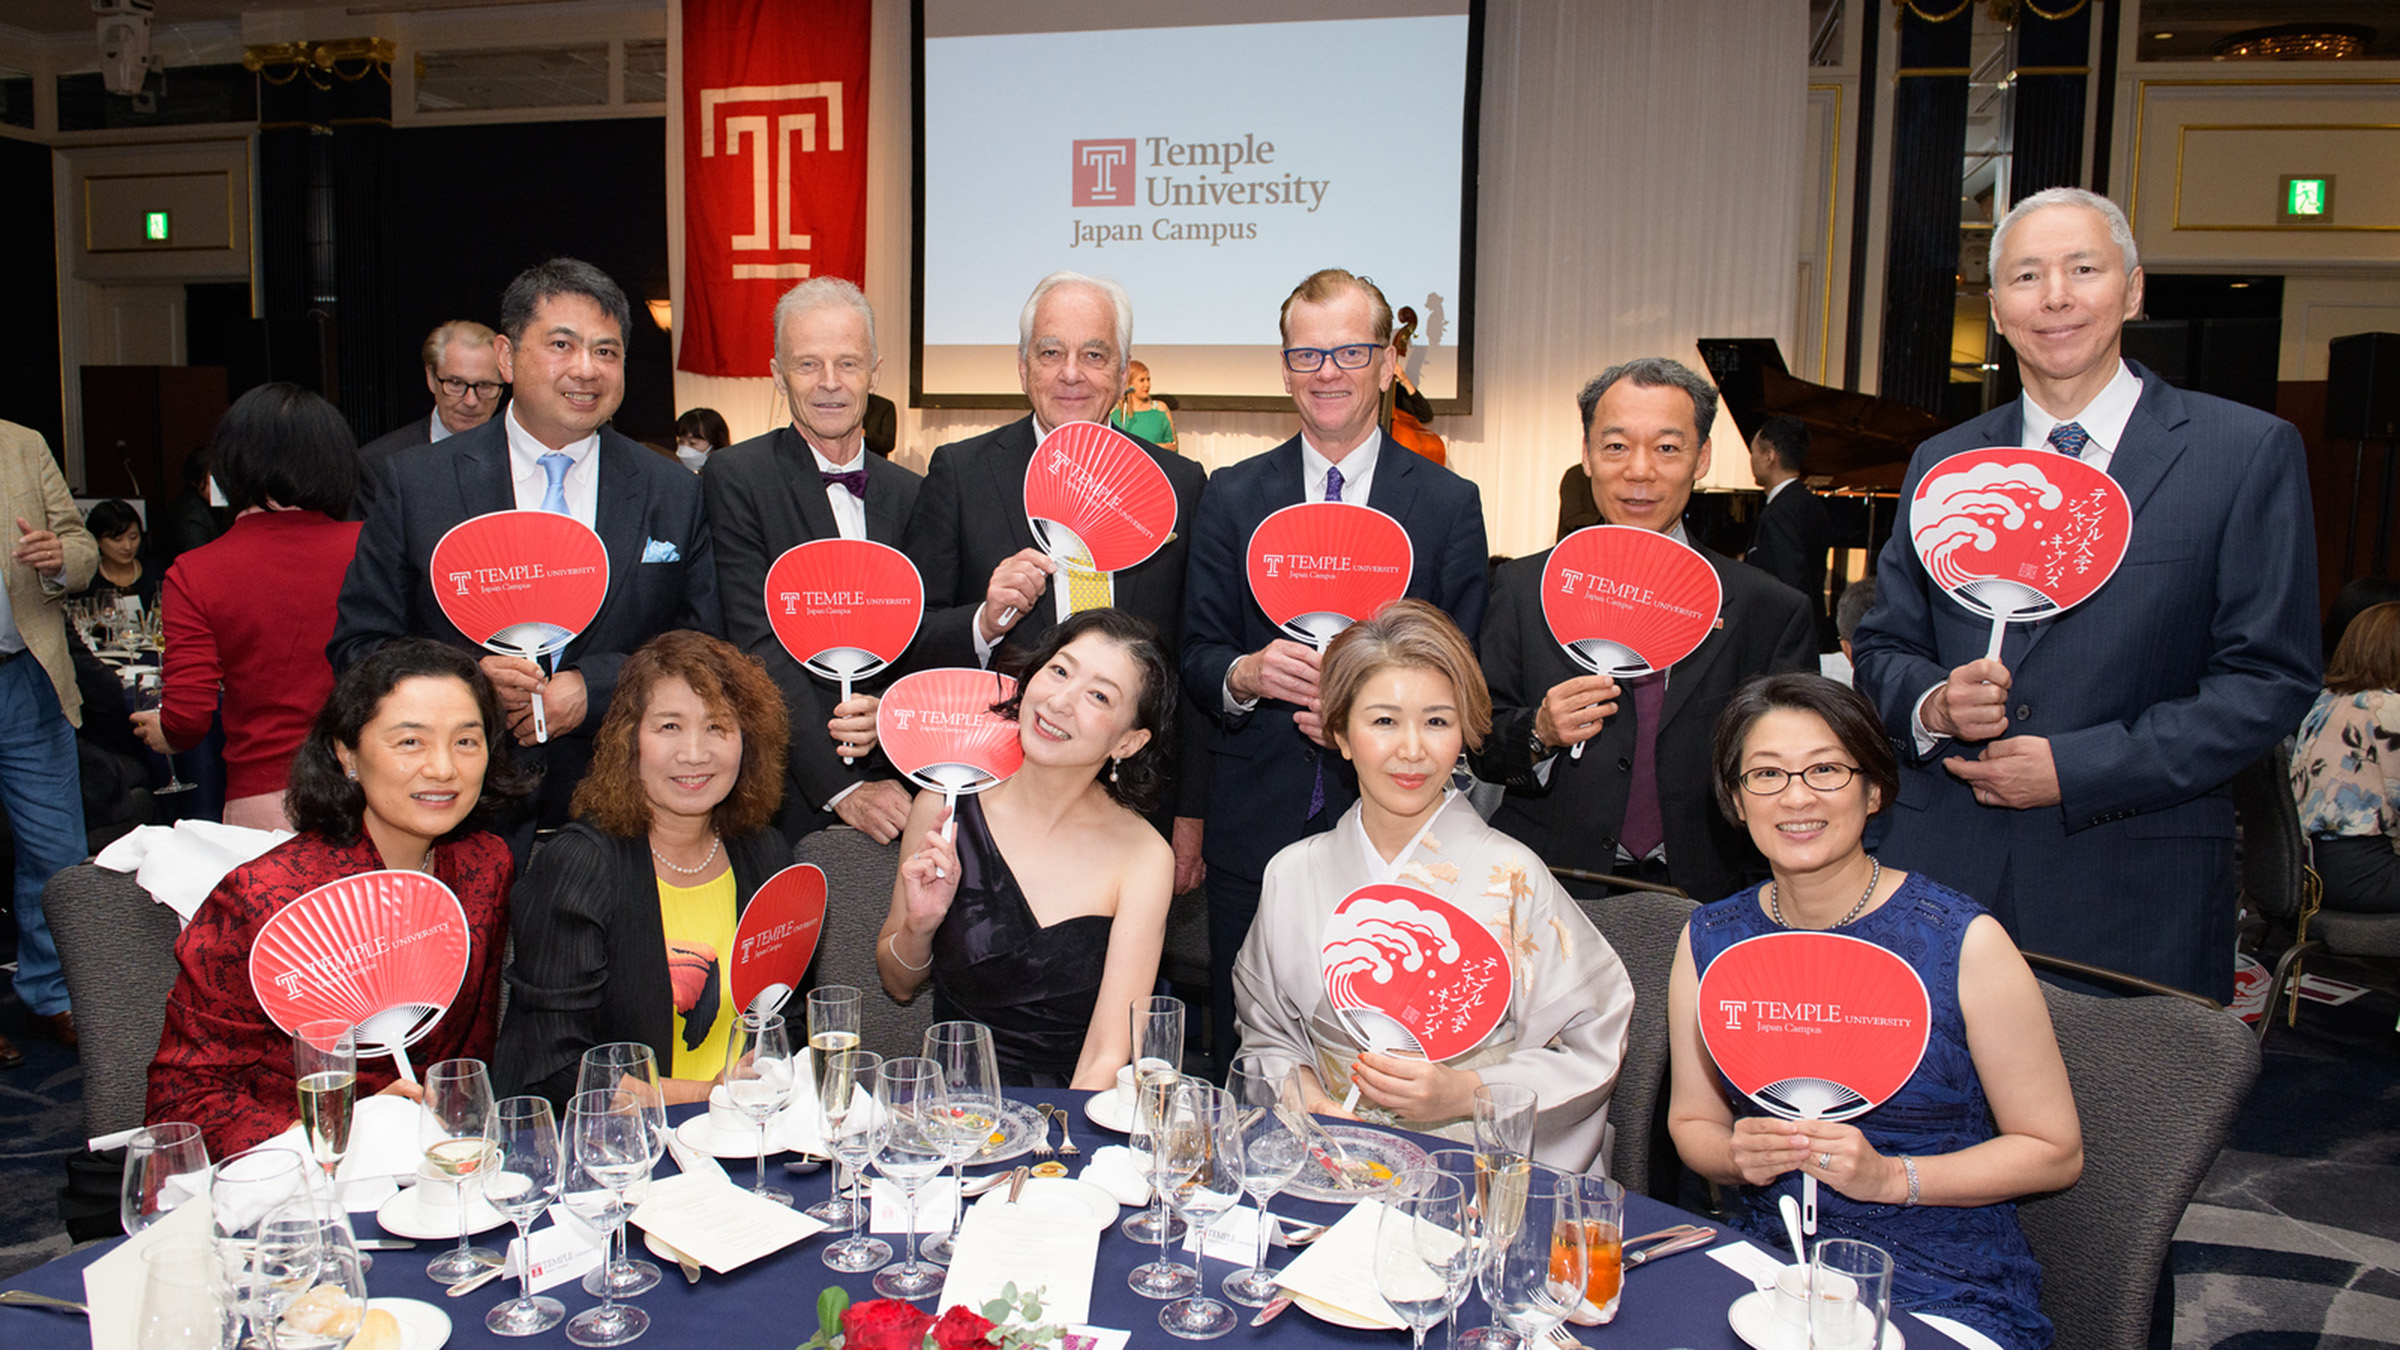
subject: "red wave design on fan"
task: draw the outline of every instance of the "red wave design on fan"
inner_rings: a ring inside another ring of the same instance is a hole
[[[1920,1061],[1930,1032],[1931,1004],[1922,980],[1906,960],[1876,943],[1824,932],[1776,932],[1747,939],[1719,954],[1700,978],[1698,1005],[1703,1040],[1724,1077],[1763,1108],[1783,1118],[1845,1120],[1871,1109],[1904,1087]]]
[[[1552,633],[1575,662],[1590,671],[1615,676],[1637,676],[1664,669],[1688,657],[1704,641],[1717,623],[1722,601],[1721,582],[1714,568],[1694,549],[1656,531],[1629,526],[1601,525],[1572,532],[1552,550],[1542,581],[1542,610]]]
[[[815,673],[834,680],[872,675],[900,658],[919,629],[924,607],[923,581],[912,561],[898,549],[871,540],[823,539],[802,543],[782,553],[770,567],[764,582],[763,600],[770,627],[787,652]]]
[[[749,1009],[765,992],[780,987],[785,998],[800,985],[821,937],[829,886],[824,872],[813,864],[797,864],[783,869],[761,884],[740,916],[729,964],[729,987],[735,1009]]]
[[[877,714],[879,742],[894,766],[922,787],[947,793],[980,791],[1008,778],[1021,765],[1024,754],[1017,723],[989,711],[1013,695],[1017,683],[1007,676],[982,670],[948,668],[914,672],[893,683],[882,695]]]
[[[1338,1013],[1367,1013],[1394,1021],[1426,1056],[1439,1060],[1452,1058],[1478,1046],[1504,1019],[1513,986],[1509,953],[1485,926],[1448,901],[1412,887],[1380,884],[1360,888],[1342,901],[1328,919],[1321,941],[1320,966],[1329,1001]],[[1361,1041],[1378,1040],[1371,1018],[1345,1017],[1344,1022]]]
[[[2113,575],[2129,544],[2133,510],[2122,488],[2104,471],[2067,455],[1997,446],[1948,456],[1927,470],[1910,504],[1909,525],[1912,542],[1931,578],[1969,610],[1985,617],[2031,617],[2067,609],[2089,598]]]
[[[311,1021],[337,1020],[358,1028],[362,1050],[410,1045],[430,1031],[458,993],[470,957],[472,938],[462,906],[451,890],[434,877],[418,872],[384,870],[343,877],[307,892],[269,917],[254,942],[249,965],[252,987],[263,1010],[287,1033]]]
[[[428,564],[428,579],[444,615],[473,642],[503,654],[532,657],[558,652],[589,625],[606,599],[609,577],[607,549],[595,532],[570,516],[539,510],[509,510],[473,517],[454,526],[437,542]]]
[[[1041,441],[1027,467],[1023,491],[1028,520],[1047,553],[1064,563],[1087,555],[1089,567],[1111,573],[1136,566],[1156,553],[1173,535],[1178,510],[1172,486],[1160,465],[1132,438],[1098,423],[1078,422],[1056,427]]]
[[[1269,514],[1254,531],[1247,548],[1247,576],[1254,597],[1269,620],[1295,638],[1321,647],[1344,627],[1369,617],[1405,595],[1413,572],[1413,543],[1399,521],[1371,507],[1352,503],[1316,502],[1293,505]]]

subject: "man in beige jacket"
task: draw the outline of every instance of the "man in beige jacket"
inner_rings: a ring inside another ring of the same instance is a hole
[[[97,544],[82,523],[57,463],[38,432],[0,420],[0,525],[14,532],[0,595],[0,800],[15,838],[14,909],[18,932],[15,991],[36,1021],[69,1047],[77,1041],[65,983],[42,907],[42,890],[53,874],[84,859],[87,851],[74,727],[80,723],[81,701],[70,659],[63,618],[63,598],[90,583],[98,564]],[[0,1037],[0,1069],[22,1063],[22,1053]]]

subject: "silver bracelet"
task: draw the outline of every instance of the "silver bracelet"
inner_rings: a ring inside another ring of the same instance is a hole
[[[1900,1159],[1908,1179],[1908,1194],[1902,1203],[1903,1207],[1912,1207],[1919,1204],[1921,1191],[1920,1180],[1915,1158],[1901,1154]]]
[[[927,962],[922,965],[911,965],[897,952],[896,941],[897,933],[887,936],[887,945],[896,962],[905,970],[915,973],[920,973],[930,969],[933,962],[931,953],[929,953]]]

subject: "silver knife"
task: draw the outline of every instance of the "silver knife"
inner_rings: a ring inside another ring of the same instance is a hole
[[[1263,1307],[1259,1311],[1250,1321],[1250,1327],[1263,1327],[1290,1307],[1293,1301],[1292,1296],[1285,1294],[1277,1297]]]
[[[358,1249],[367,1251],[404,1250],[414,1250],[418,1244],[412,1240],[397,1238],[381,1237],[383,1238],[360,1238],[355,1241],[355,1245]]]
[[[446,1291],[447,1297],[456,1298],[465,1296],[501,1277],[504,1272],[504,1265],[494,1264],[482,1272],[464,1281],[449,1286]]]
[[[1624,1269],[1633,1268],[1651,1260],[1705,1247],[1714,1242],[1717,1236],[1714,1230],[1673,1239],[1642,1250],[1625,1254],[1623,1258]]]

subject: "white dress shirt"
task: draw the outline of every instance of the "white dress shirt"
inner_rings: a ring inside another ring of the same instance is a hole
[[[429,443],[438,443],[454,434],[442,419],[438,407],[429,417]]]
[[[553,448],[541,443],[517,421],[512,403],[505,415],[505,429],[508,442],[515,503],[519,510],[540,510],[547,490],[548,475],[539,462],[542,455],[553,453]],[[564,477],[563,490],[569,514],[583,524],[596,529],[596,515],[599,437],[597,431],[554,452],[567,455],[572,462]]]

